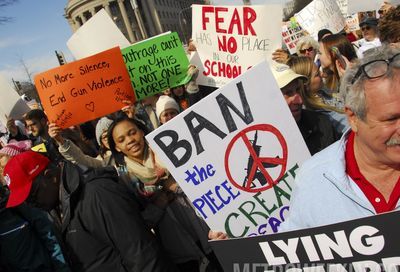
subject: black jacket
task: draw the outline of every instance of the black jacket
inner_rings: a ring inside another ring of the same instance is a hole
[[[327,116],[321,113],[316,111],[306,110],[302,110],[302,113],[300,121],[297,124],[299,128],[309,150],[312,155],[320,151],[336,141],[340,139],[340,135],[338,135],[333,125]]]
[[[66,263],[59,244],[55,237],[53,226],[47,217],[46,213],[38,209],[29,207],[24,204],[13,208],[4,208],[8,198],[4,193],[6,187],[1,187],[0,192],[0,271],[46,272],[47,271],[70,272],[69,268]]]
[[[73,271],[116,271],[173,271],[170,267],[169,263],[165,260],[154,236],[146,226],[140,215],[138,204],[124,186],[118,183],[118,177],[113,167],[92,170],[83,177],[78,167],[66,162],[63,166],[62,181],[62,210],[64,215],[62,223],[62,230],[67,246]]]

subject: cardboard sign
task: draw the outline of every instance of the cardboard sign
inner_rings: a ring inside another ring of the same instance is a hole
[[[121,109],[125,104],[122,103],[123,100],[135,101],[133,90],[130,82],[128,73],[124,64],[120,49],[116,47],[100,53],[47,71],[35,76],[35,85],[37,89],[44,109],[50,122],[56,123],[59,127],[64,128],[103,116]]]
[[[222,241],[211,241],[211,244],[225,271],[250,271],[254,272],[275,271],[316,271],[357,271],[361,272],[368,271],[397,271],[400,264],[400,237],[397,232],[400,227],[400,211],[394,212],[326,226],[276,234],[249,238],[234,239]]]
[[[184,49],[177,33],[176,32],[158,36],[135,44],[122,50],[123,58],[128,70],[131,81],[135,91],[136,99],[139,100],[163,91],[168,88],[176,87],[187,83],[191,79],[187,75],[187,70],[189,62]]]
[[[214,92],[156,130],[146,137],[151,147],[175,178],[198,212],[213,230],[222,230],[232,237],[252,236],[261,234],[277,232],[280,225],[288,211],[288,205],[294,179],[297,170],[304,160],[310,157],[307,147],[276,82],[266,62],[263,62]]]
[[[335,0],[314,0],[309,4],[305,8],[295,15],[297,21],[303,28],[309,32],[309,34],[317,40],[317,35],[319,30],[324,29],[329,29],[333,34],[340,32],[345,26],[345,20],[337,3]]]
[[[252,66],[257,64],[263,60],[268,60],[272,58],[272,54],[277,48],[281,48],[281,42],[277,37],[281,37],[282,5],[276,4],[271,4],[260,6],[222,6],[192,5],[193,17],[193,25],[192,37],[196,45],[198,56],[198,60],[194,59],[192,63],[199,67],[200,72],[197,80],[197,84],[217,87],[225,86],[224,85],[234,78],[240,75]]]
[[[76,31],[67,42],[67,45],[72,54],[76,59],[80,59],[86,57],[96,54],[108,49],[118,46],[122,48],[129,46],[131,44],[122,33],[104,9],[99,11]]]
[[[292,22],[294,21],[290,21],[285,23],[282,27],[282,34],[283,40],[291,55],[292,54],[296,53],[296,45],[300,38],[304,37],[305,36],[309,34],[297,23]]]
[[[358,14],[354,14],[346,17],[346,24],[348,27],[350,32],[351,31],[356,31],[360,29],[359,24]]]
[[[7,124],[7,120],[6,116],[13,119],[21,119],[24,114],[30,111],[30,109],[26,103],[18,94],[12,87],[11,85],[3,75],[0,75],[0,102],[1,100],[0,107],[0,121],[5,125]]]

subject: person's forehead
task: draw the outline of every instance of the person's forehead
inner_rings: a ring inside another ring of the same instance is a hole
[[[114,131],[113,129],[113,134],[125,133],[125,132],[130,130],[133,129],[137,129],[136,125],[131,122],[127,120],[124,120],[116,125]]]
[[[303,48],[307,48],[311,47],[311,45],[308,41],[307,43],[305,43],[301,46],[302,50]]]
[[[168,108],[164,110],[163,113],[169,112],[167,113],[172,112],[176,112],[178,111],[174,108]]]
[[[299,79],[295,79],[293,80],[289,83],[286,86],[282,87],[282,91],[290,90],[294,89],[298,89],[297,88],[299,85]]]
[[[34,124],[38,122],[34,119],[27,119],[24,121],[28,124]]]
[[[369,106],[375,105],[378,106],[386,102],[400,102],[400,71],[397,69],[393,71],[393,75],[390,77],[384,77],[372,80],[365,80],[364,86],[365,94],[367,101],[370,101]]]

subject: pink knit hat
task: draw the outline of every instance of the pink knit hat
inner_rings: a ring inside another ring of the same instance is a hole
[[[32,145],[30,140],[20,141],[11,140],[6,146],[1,149],[0,150],[0,155],[3,154],[7,155],[11,157],[22,153],[28,150],[30,150],[31,146]]]

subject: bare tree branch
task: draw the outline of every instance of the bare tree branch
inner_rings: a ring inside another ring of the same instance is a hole
[[[20,55],[19,62],[23,69],[26,74],[29,83],[33,84],[32,77],[33,73],[29,68],[23,58]]]

